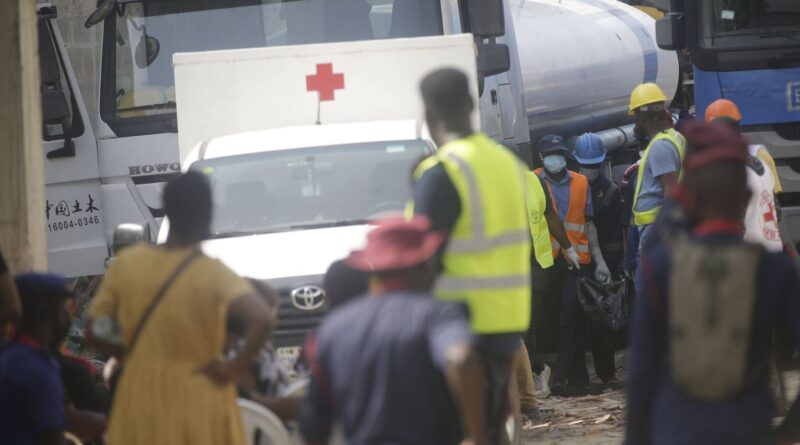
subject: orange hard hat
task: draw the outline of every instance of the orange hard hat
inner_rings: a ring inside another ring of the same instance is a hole
[[[726,117],[734,120],[738,122],[743,118],[738,107],[733,101],[726,99],[718,99],[708,106],[705,112],[705,123],[709,123],[715,119],[721,117]]]

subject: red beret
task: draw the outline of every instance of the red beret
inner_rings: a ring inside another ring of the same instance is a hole
[[[684,172],[688,173],[704,167],[721,163],[734,163],[746,165],[748,156],[747,143],[737,131],[723,126],[713,125],[694,125],[686,131],[687,147],[684,163]]]

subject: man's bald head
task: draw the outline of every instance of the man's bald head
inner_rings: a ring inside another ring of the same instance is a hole
[[[423,78],[420,85],[421,94],[425,107],[426,120],[430,130],[434,133],[439,130],[454,132],[471,132],[470,115],[474,108],[474,103],[470,91],[468,78],[464,73],[456,69],[447,68],[434,71]]]

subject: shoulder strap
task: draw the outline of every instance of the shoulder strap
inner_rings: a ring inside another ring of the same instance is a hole
[[[130,344],[126,351],[128,357],[133,351],[147,322],[151,317],[158,304],[162,301],[168,290],[177,278],[189,265],[189,264],[201,254],[200,250],[195,250],[184,259],[182,261],[162,285],[153,297],[150,303],[141,317],[133,333]]]

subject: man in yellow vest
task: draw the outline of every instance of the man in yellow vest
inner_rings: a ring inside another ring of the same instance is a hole
[[[508,400],[507,389],[511,373],[512,358],[520,347],[521,334],[528,329],[530,321],[530,263],[531,247],[526,207],[524,169],[514,155],[483,134],[475,132],[471,124],[471,115],[474,105],[466,75],[455,69],[443,69],[431,73],[421,81],[421,90],[429,132],[440,149],[437,154],[421,162],[414,171],[413,208],[415,214],[428,216],[433,230],[447,231],[448,239],[441,252],[442,270],[433,294],[441,299],[463,301],[469,309],[472,329],[478,335],[489,383],[487,415],[493,443],[499,442]]]
[[[630,97],[629,114],[635,117],[635,134],[641,145],[646,147],[639,164],[636,187],[634,193],[633,209],[634,222],[640,234],[640,257],[643,249],[648,249],[657,237],[655,231],[650,230],[664,202],[666,196],[679,180],[682,160],[684,155],[685,140],[682,135],[672,128],[672,118],[666,107],[667,99],[660,87],[653,83],[643,83],[634,88]],[[641,294],[641,277],[638,268],[635,281],[637,293]]]
[[[583,332],[584,318],[577,298],[577,279],[593,276],[600,282],[609,282],[610,273],[600,250],[597,231],[593,221],[592,195],[586,176],[567,170],[567,157],[571,155],[562,138],[556,135],[546,135],[539,142],[537,148],[542,158],[544,168],[536,170],[536,174],[543,180],[551,194],[554,207],[566,230],[569,241],[578,257],[578,265],[569,260],[570,252],[562,257],[561,244],[552,239],[552,254],[555,259],[553,275],[545,296],[543,311],[545,316],[558,313],[559,335],[558,356],[551,391],[554,395],[568,396],[585,395],[590,388],[584,353],[587,343]],[[614,383],[613,360],[610,369],[597,370],[604,382]],[[595,350],[593,341],[593,353],[607,355],[608,351]]]
[[[563,249],[569,262],[577,269],[580,264],[580,258],[569,240],[563,224],[555,210],[549,189],[542,178],[530,170],[526,175],[528,188],[527,199],[527,208],[533,248],[531,259],[531,277],[532,303],[531,324],[525,339],[526,350],[533,373],[536,395],[545,397],[550,394],[549,381],[552,372],[547,365],[536,359],[537,351],[537,334],[556,334],[551,320],[542,317],[542,304],[548,289],[548,284],[554,271],[554,258],[552,252],[553,239]],[[523,412],[526,405],[526,385],[520,384]],[[522,382],[521,377],[518,376],[518,382]],[[553,336],[544,335],[548,338]]]

